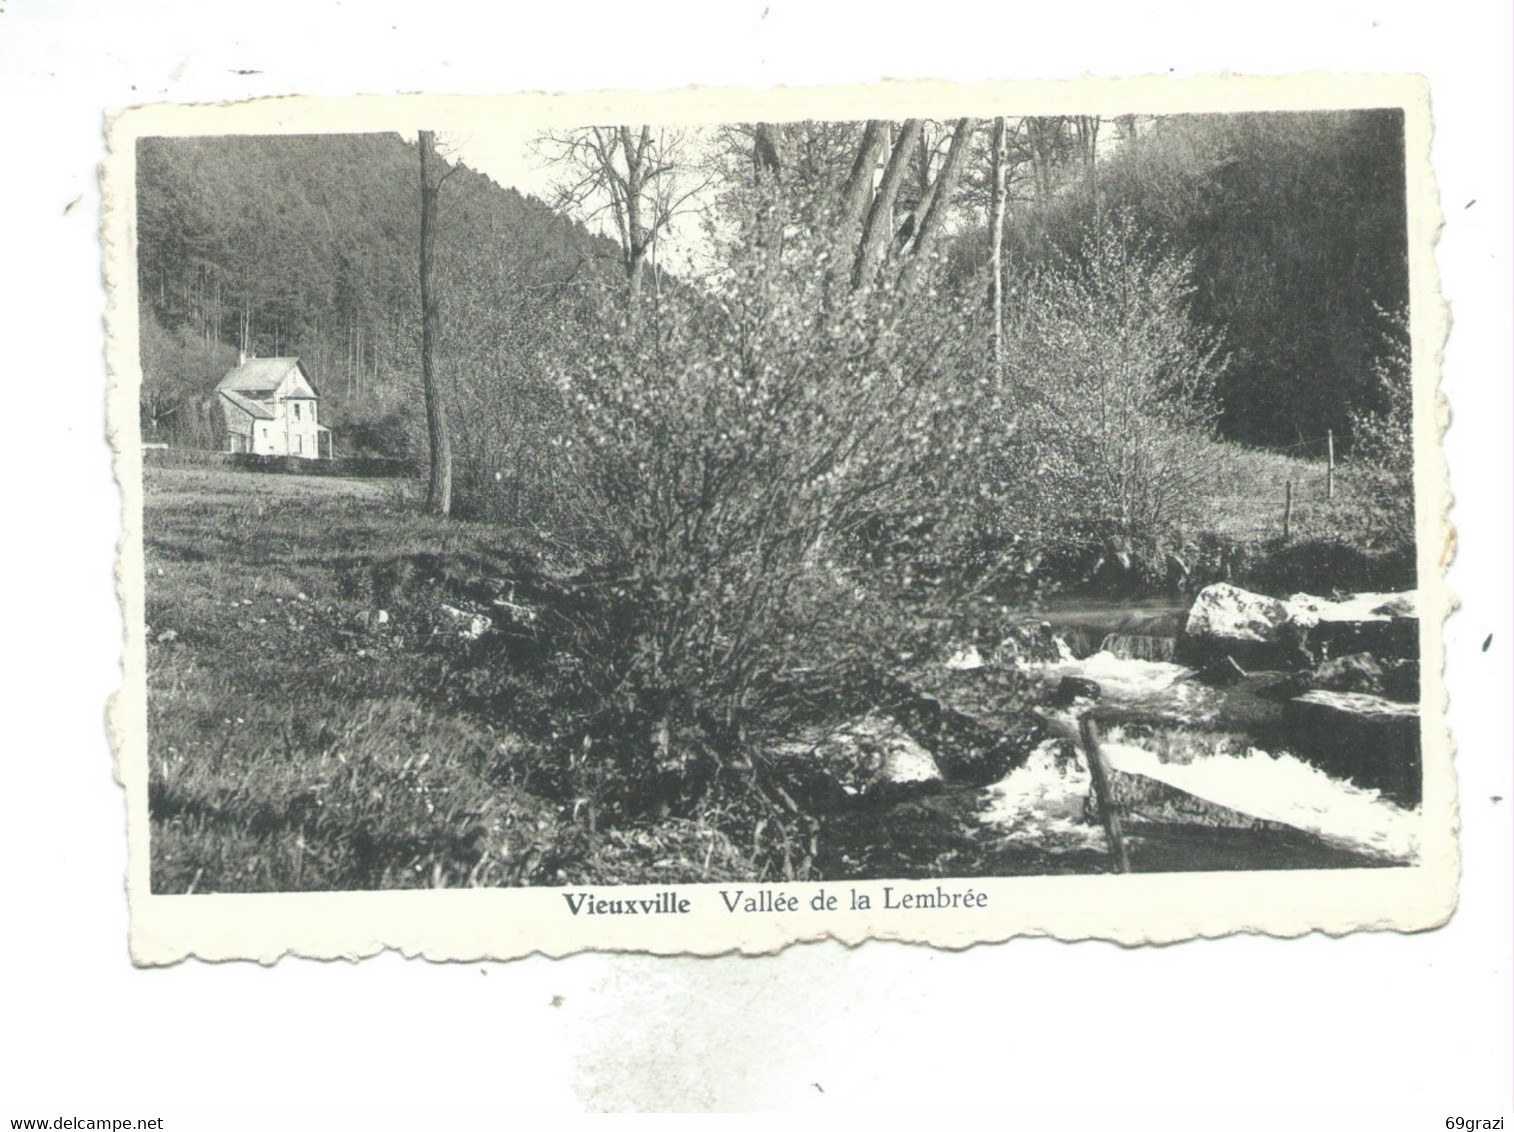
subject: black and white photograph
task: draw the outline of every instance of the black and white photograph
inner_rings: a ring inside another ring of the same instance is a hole
[[[1415,342],[1412,285],[1405,105],[1314,109],[601,122],[500,115],[407,132],[146,132],[131,139],[140,460],[148,855],[153,896],[460,888],[552,889],[569,919],[686,910],[685,887],[729,914],[983,911],[988,878],[1412,869],[1422,863],[1426,793],[1422,702],[1422,587],[1415,486]]]

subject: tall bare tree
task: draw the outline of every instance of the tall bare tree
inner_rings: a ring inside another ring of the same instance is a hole
[[[655,128],[645,125],[589,126],[563,132],[550,131],[537,137],[537,152],[565,171],[556,191],[555,206],[578,214],[585,221],[608,216],[620,245],[631,314],[634,318],[647,264],[657,241],[680,215],[700,206],[700,196],[711,183],[708,171],[700,172],[685,151],[692,142],[682,131]]]
[[[1054,171],[1067,147],[1067,118],[1061,116],[1025,118],[1022,123],[1029,145],[1037,205],[1044,206],[1049,200],[1052,192]]]
[[[434,254],[440,185],[451,172],[436,155],[434,131],[422,129],[419,133],[421,216],[419,276],[422,313],[421,340],[422,374],[430,454],[427,511],[442,517],[450,516],[452,473],[450,443],[446,410],[437,388],[434,361],[435,344],[439,333],[438,306],[433,286]]]
[[[750,177],[753,185],[770,180],[778,185],[784,222],[822,230],[849,246],[850,254],[837,259],[834,266],[856,289],[873,284],[888,265],[907,272],[920,263],[941,235],[950,209],[958,202],[958,186],[971,160],[976,121],[965,117],[952,124],[949,133],[941,126],[914,119],[897,124],[875,119],[862,124],[805,122],[777,125],[763,123],[726,129],[721,139],[727,153],[723,176]]]
[[[1086,170],[1093,170],[1097,157],[1099,133],[1102,119],[1096,115],[1077,115],[1071,119],[1074,139],[1082,164]]]
[[[1092,197],[1096,215],[1102,215],[1102,203],[1099,190],[1098,165],[1098,142],[1101,119],[1098,115],[1081,115],[1073,118],[1074,133],[1088,191]]]
[[[1004,277],[1003,252],[1008,162],[1007,143],[1007,121],[1003,116],[994,118],[991,142],[991,174],[989,211],[991,280],[990,293],[992,325],[991,330],[992,357],[996,371],[1002,371],[1004,352]]]
[[[855,256],[852,278],[853,287],[862,287],[872,282],[883,255],[894,233],[893,219],[894,205],[914,151],[920,140],[923,127],[922,120],[912,119],[904,122],[899,129],[882,180],[873,196]]]
[[[930,183],[926,195],[927,206],[914,234],[911,252],[916,258],[926,254],[942,229],[947,210],[951,203],[971,146],[971,137],[976,124],[973,119],[964,117],[958,120],[948,149],[940,170]]]
[[[857,228],[867,213],[873,196],[875,171],[887,144],[888,136],[888,124],[880,120],[870,120],[867,124],[843,189],[838,226],[840,231],[849,232]]]

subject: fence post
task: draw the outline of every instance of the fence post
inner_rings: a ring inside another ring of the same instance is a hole
[[[1080,735],[1087,759],[1095,797],[1117,872],[1128,874],[1131,870],[1118,812],[1110,790],[1107,767],[1099,743],[1097,729],[1092,717],[1084,716],[1079,719]]]
[[[1293,489],[1291,477],[1286,481],[1285,490],[1285,506],[1283,528],[1283,538],[1285,542],[1291,540],[1291,518],[1293,506]]]
[[[1327,430],[1327,500],[1334,500],[1334,476],[1335,464],[1334,453],[1333,430]]]

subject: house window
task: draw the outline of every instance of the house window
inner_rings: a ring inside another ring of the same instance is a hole
[[[295,447],[295,454],[302,454],[302,437],[298,434],[294,435]]]
[[[294,418],[298,421],[301,417],[301,407],[299,402],[294,402]]]

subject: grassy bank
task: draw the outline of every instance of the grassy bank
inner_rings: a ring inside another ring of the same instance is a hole
[[[1186,588],[1189,593],[1220,580],[1279,596],[1299,592],[1324,593],[1414,589],[1414,556],[1383,518],[1385,485],[1381,472],[1351,463],[1338,463],[1332,478],[1325,460],[1211,441],[1205,453],[1205,485],[1182,507],[1188,518],[1165,536],[1157,554],[1135,555],[1137,570],[1129,585],[1156,593],[1173,587],[1167,550],[1180,557],[1189,571]]]
[[[542,706],[551,693],[535,671],[510,665],[507,644],[484,656],[456,612],[492,576],[541,559],[525,541],[491,525],[436,521],[421,514],[406,483],[149,468],[145,492],[150,780],[154,890],[164,892],[366,888],[476,884],[566,883],[580,877],[638,880],[717,880],[744,873],[749,863],[710,829],[671,822],[657,830],[596,831],[575,812],[572,782],[545,780],[555,766]]]
[[[1381,473],[1347,461],[1336,466],[1332,494],[1327,460],[1217,443],[1211,446],[1209,485],[1195,505],[1196,521],[1182,536],[1196,585],[1224,579],[1265,592],[1276,593],[1407,589],[1414,586],[1414,560],[1383,525],[1378,501],[1382,493]],[[1292,506],[1288,506],[1288,484],[1292,484]]]

